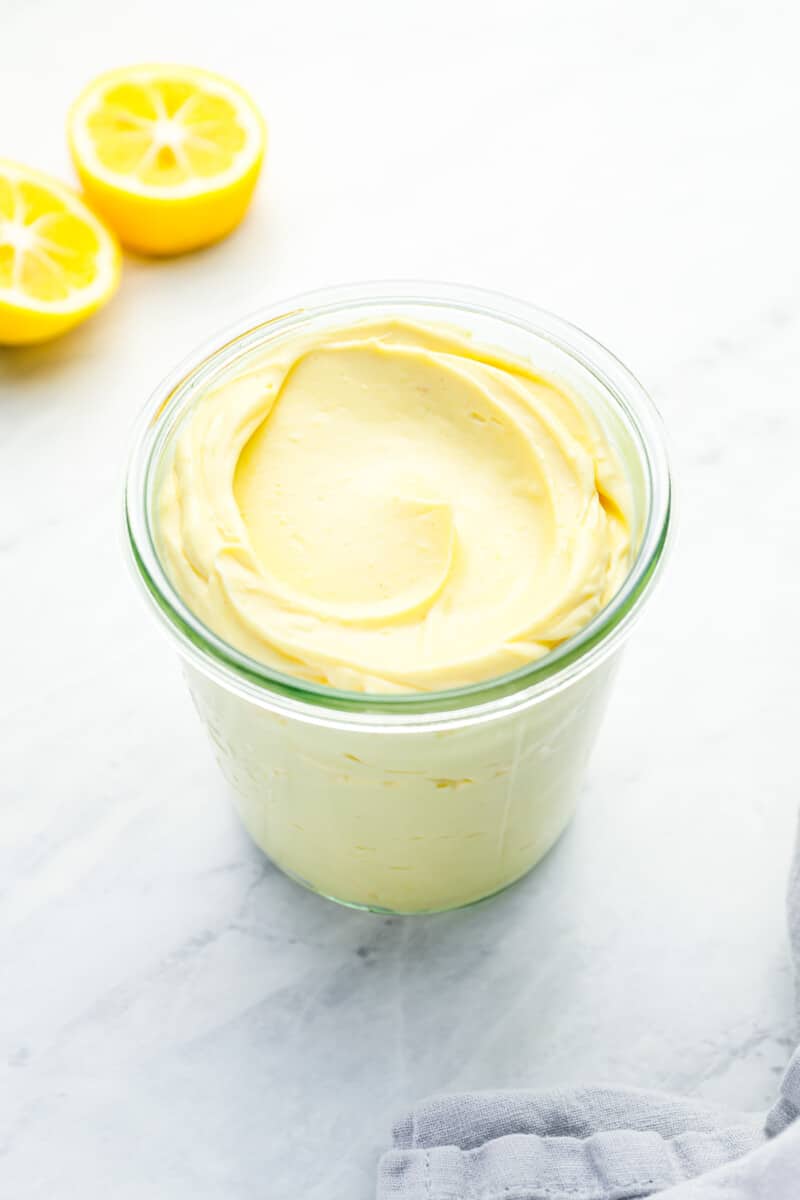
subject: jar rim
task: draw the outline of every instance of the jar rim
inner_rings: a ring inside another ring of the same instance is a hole
[[[305,292],[259,310],[205,341],[155,389],[136,423],[124,494],[124,532],[129,561],[155,613],[175,639],[180,653],[200,671],[256,703],[313,721],[416,727],[478,719],[527,705],[565,686],[604,660],[628,633],[661,566],[671,530],[671,484],[663,426],[657,408],[641,384],[616,356],[584,331],[548,311],[502,293],[458,284],[411,280],[390,280],[348,284]],[[503,675],[447,690],[390,694],[345,691],[284,674],[238,650],[216,634],[192,612],[173,585],[157,551],[149,503],[154,474],[176,413],[209,377],[294,324],[348,312],[407,305],[423,306],[493,319],[544,340],[589,373],[609,397],[636,442],[646,482],[647,508],[639,548],[625,580],[610,601],[583,628],[542,657]]]

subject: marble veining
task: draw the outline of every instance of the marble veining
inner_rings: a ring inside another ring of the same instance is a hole
[[[796,234],[800,182],[795,163],[798,11],[777,2],[745,7],[709,0],[654,6],[628,0],[560,5],[514,0],[472,8],[410,0],[392,22],[362,0],[277,6],[225,5],[230,31],[220,46],[218,4],[144,1],[116,11],[112,29],[98,0],[5,5],[0,101],[3,154],[65,174],[64,107],[92,73],[120,62],[170,57],[226,70],[252,88],[273,126],[265,181],[248,222],[225,244],[169,263],[128,260],[121,294],[106,313],[56,344],[0,355],[0,640],[0,1195],[15,1199],[368,1200],[393,1116],[431,1090],[603,1080],[676,1089],[746,1110],[767,1107],[793,1043],[795,1018],[782,901],[800,784],[796,751],[800,506],[795,476],[800,433],[800,256]],[[218,326],[284,294],[345,279],[395,275],[453,278],[522,295],[577,321],[615,349],[652,390],[669,428],[679,489],[679,532],[664,582],[630,642],[575,824],[534,875],[501,897],[468,912],[417,920],[371,917],[330,906],[275,873],[241,833],[173,657],[137,600],[122,559],[118,526],[121,475],[133,416],[164,372]]]

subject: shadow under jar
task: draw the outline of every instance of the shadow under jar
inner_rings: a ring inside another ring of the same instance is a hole
[[[603,713],[620,649],[653,584],[664,553],[670,522],[670,484],[660,420],[643,388],[614,356],[572,325],[522,302],[476,289],[404,282],[347,286],[297,297],[227,331],[174,372],[151,399],[138,427],[126,488],[126,531],[136,577],[181,655],[195,704],[212,738],[241,818],[250,835],[275,864],[302,884],[344,904],[390,913],[423,913],[467,905],[501,890],[527,873],[557,840],[573,814],[581,780]],[[380,317],[448,327],[529,366],[579,397],[599,421],[629,481],[632,500],[630,569],[615,595],[583,628],[547,654],[511,673],[445,691],[384,693],[343,691],[280,672],[245,654],[210,630],[184,602],[159,554],[156,503],[161,476],[180,430],[200,397],[243,372],[277,340]]]

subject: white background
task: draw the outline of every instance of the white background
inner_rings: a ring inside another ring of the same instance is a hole
[[[606,1080],[678,1089],[747,1109],[768,1105],[792,1042],[792,995],[781,900],[798,795],[800,331],[797,9],[793,3],[668,2],[356,2],[0,0],[0,154],[70,177],[63,126],[68,103],[93,73],[128,61],[164,59],[210,66],[244,83],[262,107],[272,131],[267,167],[247,223],[223,245],[170,263],[127,259],[121,293],[102,315],[50,347],[0,353],[0,1192],[16,1200],[263,1200],[367,1200],[393,1115],[432,1090]],[[681,528],[665,581],[630,645],[576,824],[539,871],[501,899],[460,915],[391,922],[338,909],[300,890],[268,867],[238,829],[170,650],[147,619],[123,566],[119,535],[120,484],[132,418],[165,371],[217,328],[264,303],[309,287],[387,275],[447,278],[516,293],[572,319],[617,351],[653,392],[669,426],[680,493]]]

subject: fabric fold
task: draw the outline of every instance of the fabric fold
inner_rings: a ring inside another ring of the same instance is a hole
[[[726,1125],[747,1123],[747,1117],[710,1104],[654,1090],[598,1085],[547,1090],[505,1090],[461,1093],[432,1097],[422,1102],[398,1122],[394,1130],[393,1143],[396,1148],[450,1145],[466,1150],[475,1148],[494,1138],[514,1134],[586,1138],[597,1132],[624,1129],[658,1133],[667,1138],[689,1130],[715,1132]]]
[[[754,1148],[761,1139],[757,1124],[751,1122],[712,1132],[687,1131],[666,1139],[657,1133],[626,1130],[601,1131],[586,1138],[514,1134],[494,1139],[475,1149],[462,1150],[455,1146],[398,1149],[383,1156],[378,1192],[379,1200],[402,1196],[402,1200],[610,1200],[630,1200],[651,1195],[720,1166]]]
[[[780,1096],[767,1115],[765,1126],[767,1137],[775,1137],[795,1121],[800,1114],[800,1049],[795,1054],[783,1078]],[[798,1168],[798,1197],[800,1197],[800,1162]]]

